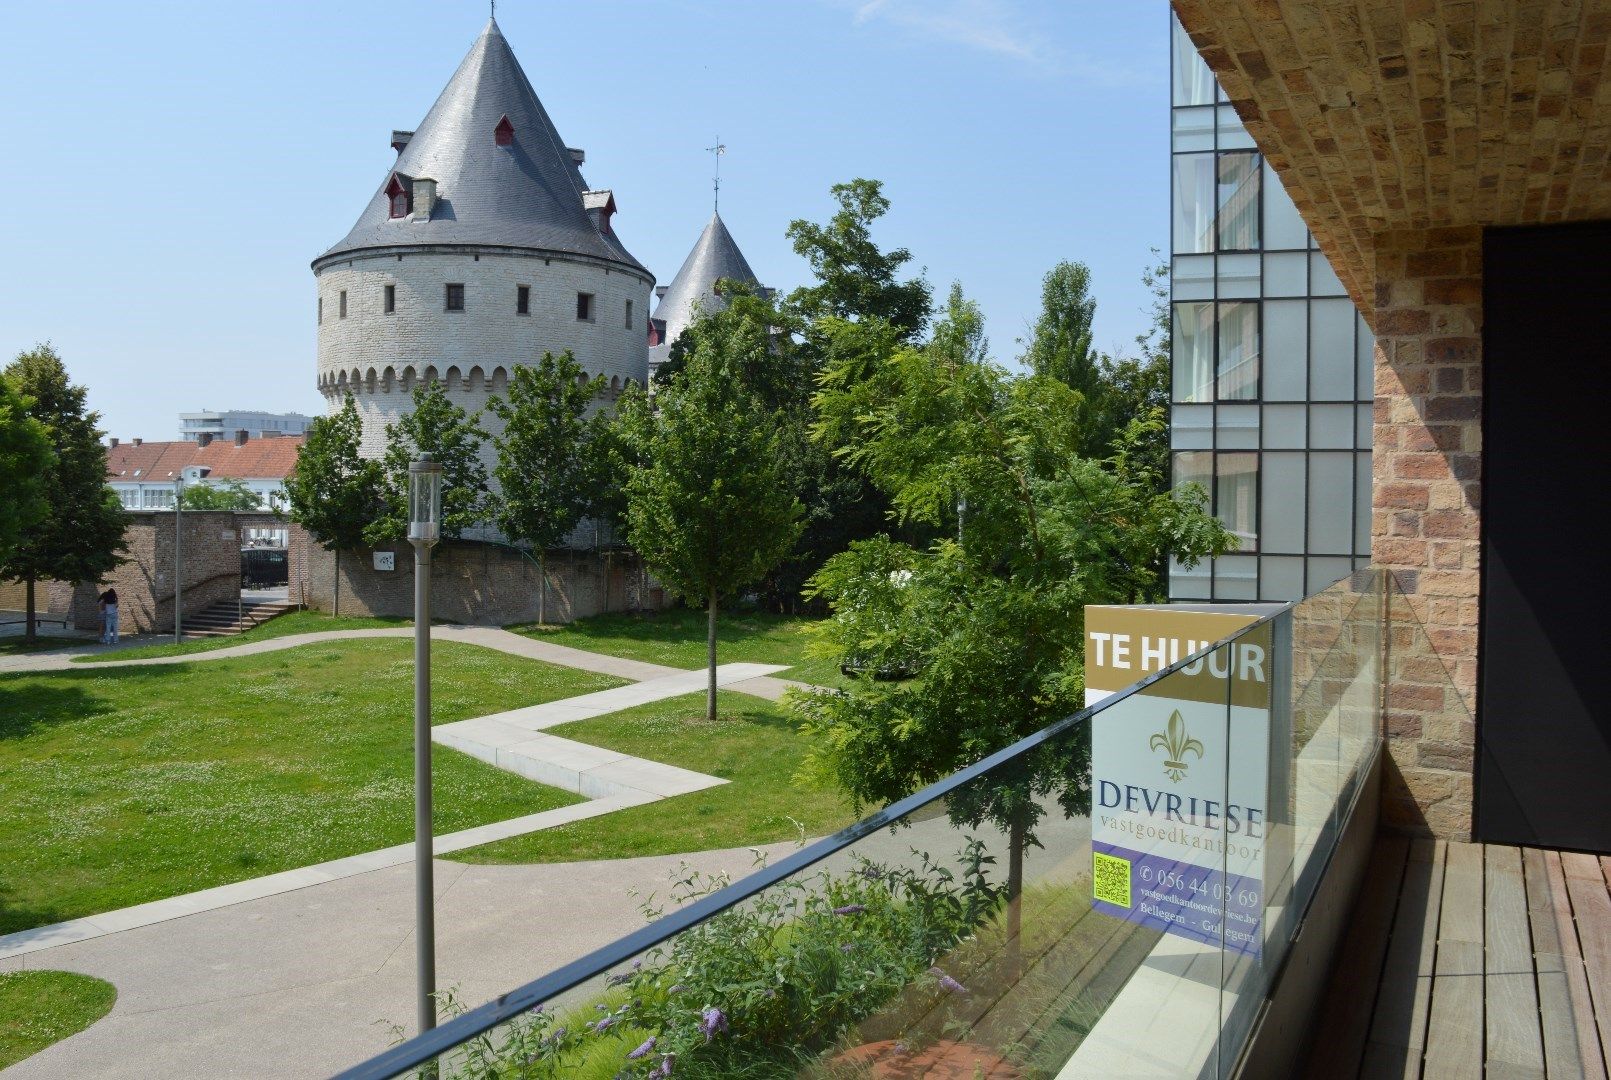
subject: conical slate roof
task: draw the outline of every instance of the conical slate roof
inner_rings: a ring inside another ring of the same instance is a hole
[[[696,309],[706,312],[723,310],[727,302],[715,292],[717,281],[728,279],[759,285],[757,278],[719,215],[714,214],[654,310],[653,319],[665,321],[664,345],[671,345],[695,317]]]
[[[537,249],[591,256],[643,269],[617,239],[594,224],[582,204],[586,183],[496,23],[490,20],[346,237],[315,260],[315,266],[335,256],[368,249],[425,244],[487,245]],[[391,219],[385,189],[393,174],[436,181],[437,202],[429,220]],[[511,145],[497,146],[495,130],[506,115],[514,128]]]

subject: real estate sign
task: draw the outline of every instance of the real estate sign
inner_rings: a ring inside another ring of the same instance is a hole
[[[1270,629],[1267,624],[1185,665],[1181,670],[1098,713],[1092,720],[1092,806],[1093,906],[1096,910],[1233,951],[1254,954],[1261,949],[1264,904],[1265,842],[1269,821]],[[1154,608],[1092,608],[1087,609],[1087,694],[1102,698],[1186,657],[1254,620],[1256,616]]]

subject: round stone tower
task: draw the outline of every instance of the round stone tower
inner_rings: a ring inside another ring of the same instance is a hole
[[[615,203],[610,191],[589,189],[580,172],[583,154],[562,142],[495,21],[491,20],[417,130],[392,132],[397,159],[347,237],[312,262],[318,290],[317,383],[333,413],[351,393],[364,419],[366,457],[383,452],[386,426],[412,409],[411,392],[421,381],[440,380],[454,402],[475,413],[504,388],[512,368],[569,349],[588,373],[607,379],[606,403],[628,385],[646,381],[651,274],[624,249],[612,226]],[[495,434],[500,424],[489,412],[481,426]],[[490,444],[482,451],[490,469],[494,453]]]

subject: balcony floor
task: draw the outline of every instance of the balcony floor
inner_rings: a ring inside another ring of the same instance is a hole
[[[1611,1040],[1611,858],[1517,847],[1384,837],[1379,839],[1319,1017],[1306,1077],[1525,1078],[1605,1077]]]

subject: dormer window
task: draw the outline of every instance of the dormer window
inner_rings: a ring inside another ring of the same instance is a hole
[[[394,219],[406,218],[410,212],[411,194],[410,185],[404,182],[398,174],[394,173],[391,177],[385,190],[389,203],[389,218]]]
[[[514,128],[508,117],[503,115],[494,130],[495,146],[506,147],[512,145],[514,134]]]

